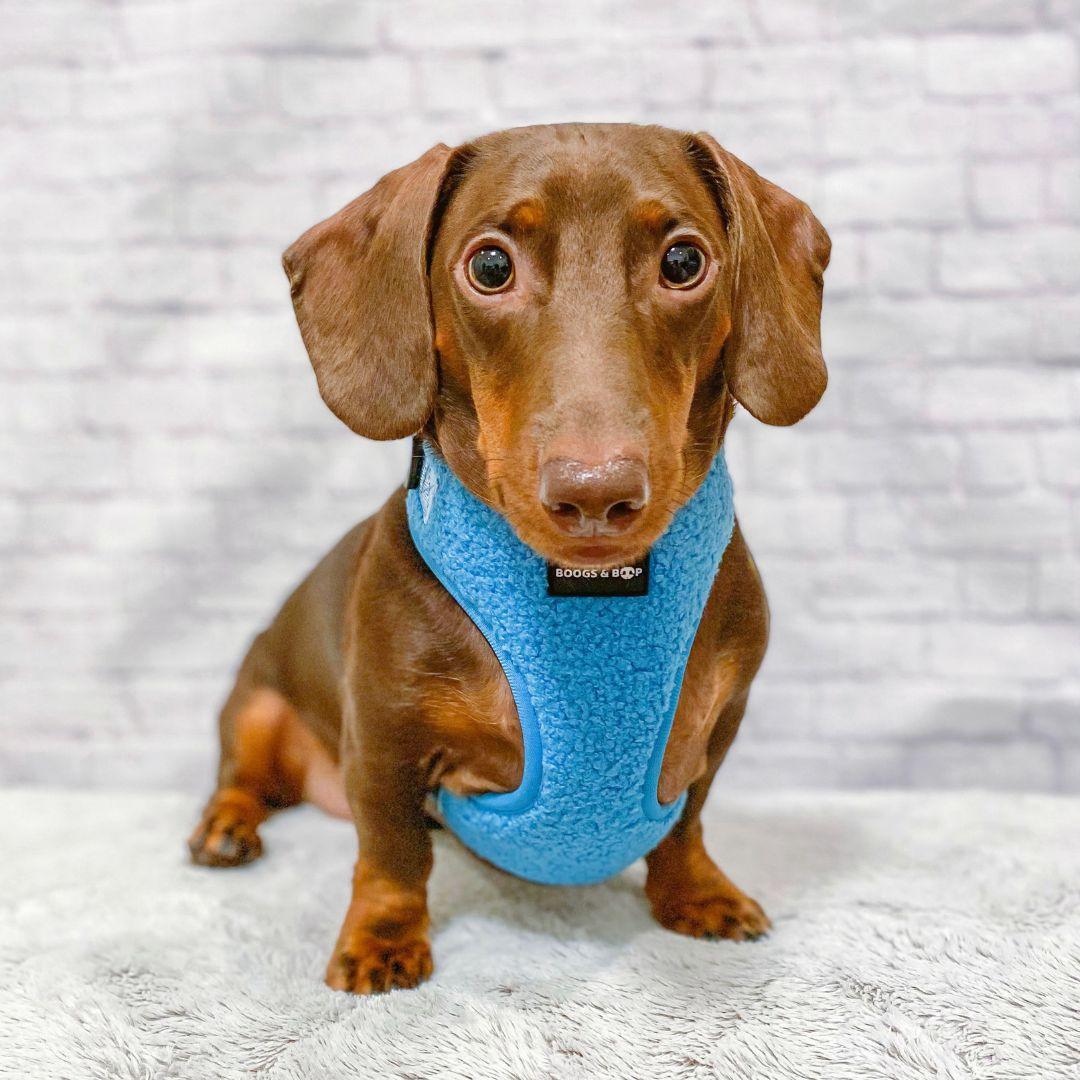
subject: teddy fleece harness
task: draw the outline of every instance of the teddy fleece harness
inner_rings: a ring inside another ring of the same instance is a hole
[[[651,550],[646,564],[581,579],[551,566],[516,537],[507,520],[472,495],[429,444],[416,462],[406,505],[411,536],[423,560],[487,639],[510,684],[523,736],[524,770],[516,791],[461,797],[440,788],[436,804],[445,823],[473,852],[519,877],[550,884],[588,884],[611,877],[657,846],[679,817],[687,795],[662,805],[656,796],[660,771],[689,653],[710,589],[734,526],[731,483],[722,452],[717,455],[704,481]],[[615,591],[623,595],[550,595],[579,589]]]

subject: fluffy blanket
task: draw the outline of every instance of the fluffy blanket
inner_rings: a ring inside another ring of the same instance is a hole
[[[445,834],[438,836],[432,899],[436,975],[424,988],[364,1000],[330,991],[321,984],[322,971],[346,903],[354,841],[350,826],[305,809],[282,814],[265,827],[266,857],[247,869],[215,870],[187,866],[183,841],[198,808],[189,796],[0,792],[0,1077],[27,1080],[283,1078],[675,1078],[871,1080],[986,1077],[1043,1080],[1080,1076],[1080,803],[1049,797],[961,794],[786,795],[713,801],[708,812],[710,846],[726,870],[765,905],[776,927],[766,940],[745,944],[687,940],[653,925],[640,892],[640,865],[610,883],[577,889],[528,885],[478,863]]]

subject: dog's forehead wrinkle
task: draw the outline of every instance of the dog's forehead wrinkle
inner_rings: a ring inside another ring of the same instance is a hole
[[[479,137],[474,143],[478,149],[504,154],[520,152],[541,155],[579,154],[598,151],[612,155],[620,152],[653,153],[669,153],[680,146],[686,138],[681,133],[658,125],[587,123],[535,125],[508,129]]]
[[[626,234],[628,230],[653,231],[685,223],[711,234],[712,197],[684,152],[683,138],[666,129],[628,125],[561,125],[515,129],[476,140],[476,155],[459,195],[463,218],[474,231],[514,221],[518,206],[530,204],[541,213],[525,215],[527,232],[557,234],[574,223],[590,227],[594,236],[604,233]],[[645,204],[657,209],[642,219]]]
[[[651,178],[668,182],[663,186],[672,186],[662,158],[643,146],[627,146],[617,141],[611,144],[591,142],[582,145],[536,144],[529,140],[517,146],[512,138],[506,146],[499,142],[488,148],[485,139],[478,142],[479,150],[470,170],[466,185],[487,182],[512,191],[509,202],[546,189],[556,196],[558,187],[572,190],[599,181],[609,192],[616,187],[635,186],[642,191],[651,186]]]

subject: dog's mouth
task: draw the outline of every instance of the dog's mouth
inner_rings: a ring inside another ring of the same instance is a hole
[[[611,569],[636,564],[641,560],[664,532],[669,520],[643,521],[631,531],[614,536],[593,535],[577,537],[562,535],[544,524],[534,512],[521,513],[510,507],[504,507],[503,512],[520,539],[545,561],[559,567],[579,569]]]
[[[629,565],[638,561],[643,557],[647,549],[630,547],[624,544],[605,543],[593,540],[568,547],[549,560],[561,566],[585,569],[608,569]]]

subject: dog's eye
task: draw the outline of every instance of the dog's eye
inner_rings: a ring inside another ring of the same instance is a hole
[[[696,245],[684,241],[675,244],[668,248],[661,261],[661,274],[666,285],[673,288],[684,289],[692,287],[700,281],[704,274],[706,262],[704,254]]]
[[[468,263],[467,272],[470,283],[481,293],[495,293],[503,290],[512,282],[514,271],[513,263],[508,253],[500,247],[489,245],[479,249],[473,254]]]

